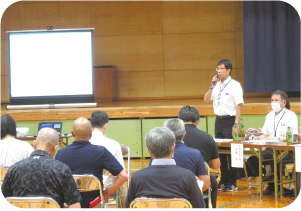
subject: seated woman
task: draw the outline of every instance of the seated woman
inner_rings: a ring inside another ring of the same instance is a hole
[[[267,114],[265,122],[262,131],[263,135],[257,136],[251,135],[248,140],[262,140],[264,139],[269,140],[273,140],[286,141],[286,133],[289,126],[292,132],[293,136],[293,140],[296,141],[298,136],[298,121],[297,117],[295,113],[289,110],[290,106],[287,94],[280,90],[276,90],[278,91],[273,92],[271,98],[271,107],[274,110]],[[255,156],[251,156],[247,161],[247,171],[250,176],[259,176],[259,159]],[[263,159],[273,159],[272,150],[268,148],[262,155]],[[274,183],[269,183],[269,185],[263,194],[271,194],[274,190]],[[288,160],[292,159],[293,152],[289,152],[282,160]],[[273,161],[263,163],[265,164],[269,164],[273,171]]]
[[[0,167],[9,166],[13,165],[13,164],[30,156],[30,155],[34,150],[32,146],[28,143],[24,141],[17,140],[15,137],[16,137],[16,123],[14,119],[9,115],[5,114],[6,115],[1,116],[1,131],[0,152]]]

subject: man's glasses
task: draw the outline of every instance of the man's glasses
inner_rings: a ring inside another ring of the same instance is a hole
[[[225,69],[227,68],[216,68],[216,71]]]

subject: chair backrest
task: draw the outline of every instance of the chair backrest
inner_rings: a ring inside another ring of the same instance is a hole
[[[210,169],[209,165],[205,162],[204,161],[206,169],[209,177],[210,179]]]
[[[2,184],[4,180],[6,174],[9,168],[10,167],[5,166],[7,167],[1,167],[0,170],[1,168],[0,176],[1,174],[0,181],[0,189],[2,186]]]
[[[13,205],[19,208],[60,208],[59,204],[53,199],[52,198],[44,197],[10,197],[6,198],[6,200]]]
[[[102,190],[102,186],[100,180],[96,177],[93,175],[73,175],[75,182],[80,193],[81,192],[87,192],[97,190],[100,190],[101,206],[103,209],[104,207],[105,202]]]
[[[191,203],[187,200],[182,198],[146,198],[142,197],[144,198],[137,198],[131,202],[130,207],[131,208],[192,208],[192,207]]]

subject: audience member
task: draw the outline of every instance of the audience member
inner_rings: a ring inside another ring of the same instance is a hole
[[[131,180],[126,201],[126,207],[128,208],[131,202],[136,198],[142,197],[157,198],[183,198],[188,200],[192,204],[193,208],[204,208],[205,205],[202,194],[199,188],[194,175],[190,170],[177,166],[174,159],[172,159],[175,147],[175,136],[170,129],[162,127],[157,127],[153,129],[146,135],[145,140],[148,151],[153,158],[152,165],[146,168],[140,170],[134,173]]]
[[[10,166],[19,161],[29,157],[30,155],[34,150],[32,146],[28,143],[25,141],[17,140],[16,137],[16,123],[14,119],[10,115],[4,114],[6,115],[1,116],[1,131],[0,152],[0,167],[9,166]]]
[[[90,140],[90,143],[94,145],[98,145],[103,146],[115,157],[123,168],[125,168],[124,166],[124,162],[120,144],[116,141],[113,140],[106,137],[105,136],[108,125],[109,118],[106,112],[102,111],[94,111],[91,116],[90,118],[90,122],[92,126],[93,131],[92,132],[92,136]],[[124,184],[120,187],[121,199],[119,207],[123,207],[125,203],[126,197],[126,191],[125,184]],[[109,180],[112,181],[111,177]]]
[[[174,134],[176,139],[175,145],[176,143],[173,158],[175,161],[177,166],[179,166],[183,168],[185,168],[193,172],[195,176],[197,176],[203,181],[203,185],[202,190],[203,191],[207,190],[210,186],[210,181],[202,155],[198,150],[191,148],[186,146],[182,141],[185,135],[185,128],[184,123],[182,120],[178,119],[170,119],[166,121],[165,120],[164,127],[165,127],[169,128]],[[150,165],[152,164],[153,158],[151,157],[150,161]]]
[[[31,153],[30,157],[16,163],[9,168],[4,180],[2,187],[2,192],[5,197],[39,197],[43,196],[52,198],[63,208],[65,202],[69,208],[80,208],[80,194],[78,190],[69,167],[61,162],[53,159],[58,147],[59,139],[56,130],[49,128],[43,128],[38,133],[37,139],[35,140],[33,145],[35,149],[35,151]]]
[[[257,139],[262,140],[264,139],[269,140],[273,140],[286,141],[286,132],[289,126],[293,135],[293,140],[297,142],[298,132],[298,120],[296,115],[293,111],[289,111],[290,107],[287,94],[280,90],[276,90],[278,91],[273,92],[271,98],[271,107],[274,110],[267,114],[265,122],[262,131],[263,134],[259,136],[252,135],[248,138],[251,140],[255,140]],[[251,156],[247,161],[247,171],[250,176],[259,176],[259,159],[255,156]],[[262,154],[263,159],[273,159],[273,150],[269,148]],[[264,192],[264,194],[271,194],[275,191],[274,187],[274,183],[269,183],[268,187]],[[291,160],[294,152],[290,151],[282,160]],[[266,162],[272,167],[272,171],[274,169],[274,165],[273,161],[269,161],[271,162]],[[278,176],[279,174],[279,167],[278,169]]]
[[[69,166],[73,174],[91,174],[95,176],[102,182],[103,178],[102,179],[103,169],[108,170],[112,175],[117,176],[114,182],[108,188],[103,191],[104,195],[105,201],[108,202],[108,197],[120,187],[128,178],[127,174],[123,168],[113,155],[103,146],[98,146],[92,145],[89,141],[92,135],[92,127],[88,119],[81,117],[74,121],[71,132],[75,140],[72,144],[66,147],[59,150],[58,151],[55,159],[61,161]],[[83,208],[88,208],[91,202],[96,199],[99,195],[99,191],[92,191],[88,192],[81,192],[82,199],[80,203]]]
[[[181,108],[179,112],[179,119],[183,119],[185,126],[186,134],[183,140],[186,146],[196,149],[200,151],[203,157],[205,162],[208,164],[211,169],[219,169],[221,164],[220,163],[219,155],[217,146],[214,140],[211,135],[197,128],[199,124],[200,115],[197,109],[189,106],[184,106],[186,107]],[[211,195],[211,200],[212,208],[216,208],[217,192],[217,184],[216,177],[211,174],[210,177],[211,186],[212,190]],[[206,207],[209,208],[208,200],[205,198]]]

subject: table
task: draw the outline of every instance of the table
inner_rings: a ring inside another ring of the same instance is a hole
[[[280,165],[280,183],[278,183],[277,167],[277,163],[281,163],[283,158],[286,156],[289,151],[295,151],[295,146],[293,145],[287,145],[286,142],[279,143],[275,144],[257,144],[242,142],[242,140],[239,140],[234,142],[233,140],[228,140],[230,141],[220,142],[216,142],[217,146],[220,147],[231,147],[231,143],[236,143],[243,144],[244,149],[245,148],[250,148],[251,150],[247,152],[256,156],[259,158],[259,167],[260,195],[260,199],[262,202],[263,198],[263,181],[261,176],[262,174],[262,161],[263,163],[262,154],[262,149],[263,147],[272,148],[273,150],[274,169],[275,175],[274,173],[275,193],[275,201],[278,202],[278,185],[283,183],[282,178],[282,165]],[[231,150],[224,149],[220,150],[219,148],[219,153],[224,154],[231,154]],[[294,172],[295,183],[295,187],[296,187],[296,172]],[[281,196],[282,198],[282,185],[280,186],[280,190]],[[297,197],[297,188],[295,188],[295,198]],[[294,163],[295,161],[293,157]]]
[[[60,135],[59,138],[59,145],[62,149],[64,146],[68,146],[68,139],[73,136],[70,134],[66,135]],[[16,139],[24,141],[32,141],[36,140],[37,136],[19,136],[21,137],[16,137]],[[65,143],[64,140],[64,139],[66,139]]]

